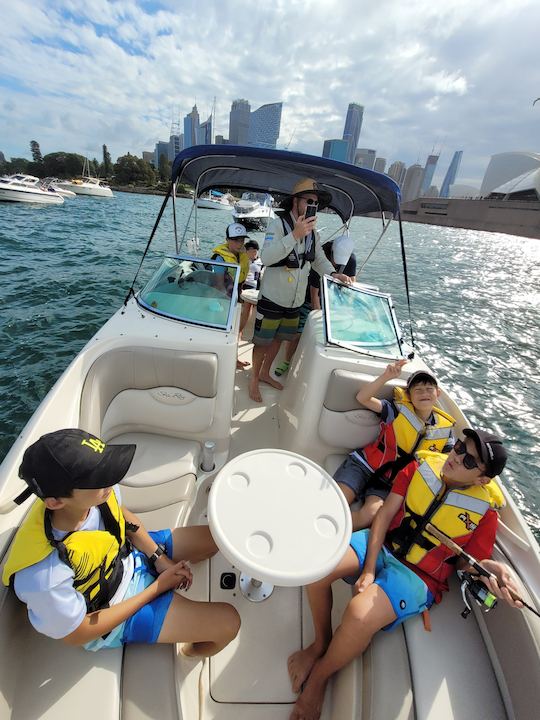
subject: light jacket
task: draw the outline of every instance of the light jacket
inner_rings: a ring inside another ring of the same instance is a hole
[[[83,530],[70,532],[61,540],[55,540],[52,531],[51,514],[41,499],[36,500],[16,534],[5,565],[2,578],[4,584],[9,585],[16,573],[43,560],[56,550],[61,560],[74,571],[73,587],[84,596],[89,613],[107,606],[120,584],[123,574],[123,566],[122,559],[131,552],[131,546],[125,535],[125,521],[114,492],[111,493],[107,501],[101,505],[97,506],[103,520],[105,530]]]
[[[387,545],[395,556],[408,562],[438,580],[444,581],[453,568],[444,562],[454,554],[437,539],[425,530],[425,525],[429,522],[463,548],[470,539],[483,517],[490,508],[502,507],[505,502],[502,492],[494,480],[485,485],[477,485],[459,488],[449,488],[441,478],[442,469],[447,456],[439,453],[424,452],[420,454],[421,461],[410,482],[404,501],[404,513],[399,526],[390,531],[387,536]]]
[[[226,262],[240,266],[239,283],[243,283],[247,276],[249,271],[249,257],[245,251],[240,252],[238,257],[228,248],[228,246],[226,242],[215,247],[212,252],[212,257],[218,255]]]

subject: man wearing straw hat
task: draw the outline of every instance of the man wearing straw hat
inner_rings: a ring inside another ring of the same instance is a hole
[[[293,339],[297,333],[300,310],[305,298],[309,272],[312,266],[321,275],[330,274],[345,283],[351,283],[350,278],[336,271],[322,250],[319,235],[316,230],[316,211],[331,205],[332,195],[321,188],[313,179],[303,178],[296,183],[291,194],[282,204],[283,213],[268,226],[261,254],[261,260],[265,266],[256,311],[256,318],[254,335],[253,366],[249,389],[250,398],[256,402],[262,402],[259,386],[260,381],[281,390],[283,385],[270,376],[270,369],[282,341]]]

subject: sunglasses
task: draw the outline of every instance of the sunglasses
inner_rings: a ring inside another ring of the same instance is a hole
[[[481,469],[477,461],[474,456],[467,452],[466,446],[465,442],[458,439],[455,443],[453,449],[456,454],[463,457],[463,465],[466,469],[471,470],[476,468]]]
[[[308,206],[313,206],[318,207],[319,203],[317,200],[314,200],[310,198],[308,199],[304,198]]]

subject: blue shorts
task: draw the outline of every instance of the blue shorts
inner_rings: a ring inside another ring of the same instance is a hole
[[[133,615],[114,629],[104,638],[99,638],[84,645],[85,649],[95,651],[106,648],[117,648],[125,644],[138,643],[152,644],[157,642],[163,623],[173,598],[174,591],[170,590],[162,594],[141,608]],[[134,573],[123,599],[125,600],[141,592],[154,582],[157,575],[153,568],[149,565],[147,557],[140,551],[134,548],[132,552],[134,563]],[[172,558],[173,551],[172,535],[170,529],[156,531],[148,532],[155,542],[164,545],[167,556]]]
[[[433,604],[434,598],[424,581],[409,568],[393,556],[384,546],[378,555],[375,572],[375,584],[379,585],[388,597],[397,617],[395,621],[383,629],[389,630],[402,623],[410,617],[421,613]],[[362,569],[368,545],[369,530],[362,530],[353,533],[351,538],[350,545],[357,555]],[[350,584],[354,584],[358,578],[359,574],[353,577],[343,578]]]
[[[351,488],[355,494],[355,501],[362,500],[367,496],[374,495],[384,500],[388,495],[390,491],[390,486],[386,487],[384,483],[380,481],[371,484],[373,477],[373,473],[362,463],[355,459],[352,455],[348,455],[336,471],[334,475],[334,480]]]

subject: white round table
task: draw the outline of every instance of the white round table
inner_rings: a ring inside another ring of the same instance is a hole
[[[217,545],[225,557],[243,573],[240,580],[242,591],[251,600],[263,600],[272,592],[273,586],[300,586],[314,582],[330,573],[342,558],[349,544],[352,530],[351,513],[346,499],[331,476],[313,461],[292,452],[273,449],[261,449],[245,453],[229,461],[218,473],[213,483],[208,499],[208,515],[210,528]]]

